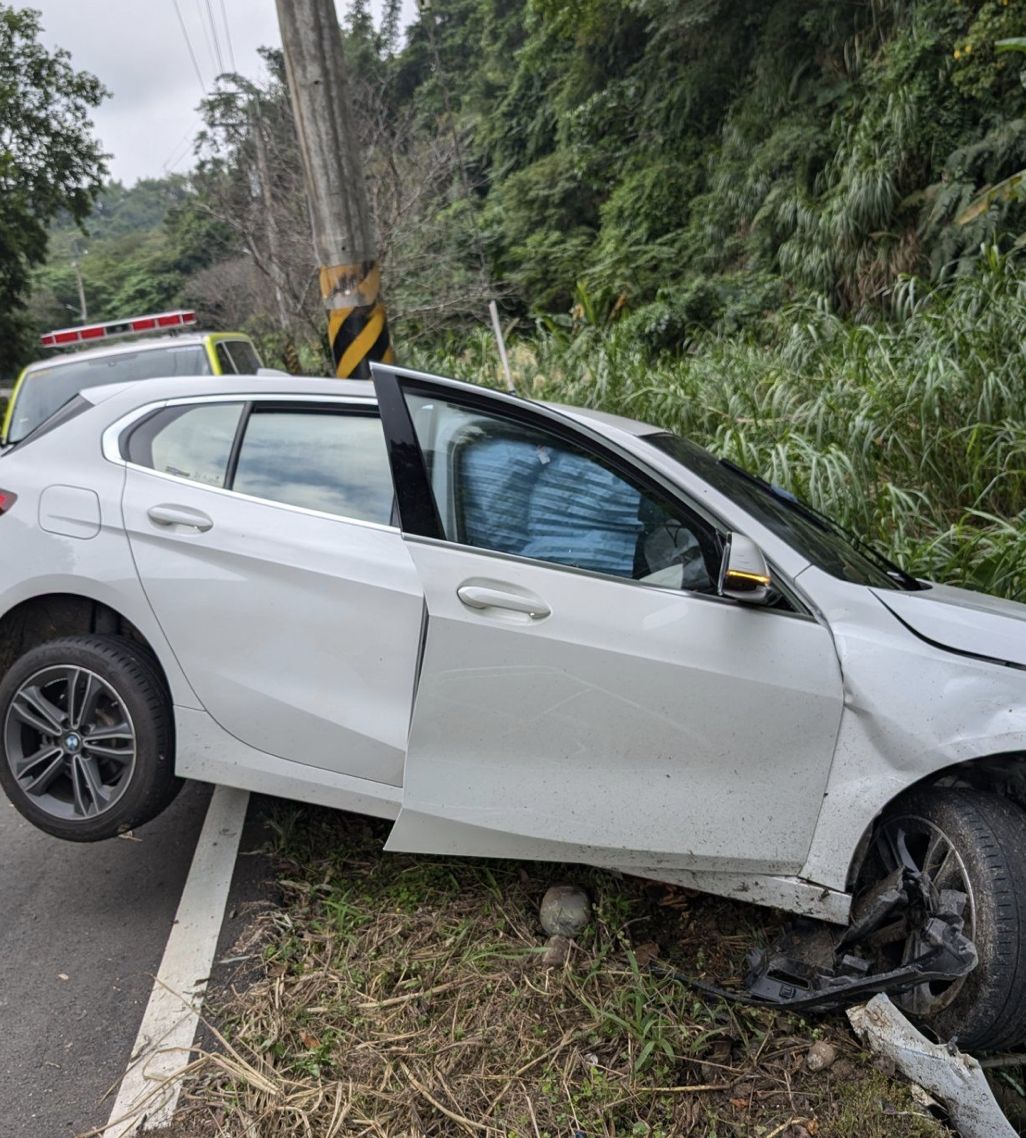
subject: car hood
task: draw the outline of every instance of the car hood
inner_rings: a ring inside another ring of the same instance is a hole
[[[1026,667],[1026,605],[963,589],[940,585],[934,585],[922,591],[907,592],[872,590],[879,600],[915,634],[942,647],[958,652],[985,657]]]

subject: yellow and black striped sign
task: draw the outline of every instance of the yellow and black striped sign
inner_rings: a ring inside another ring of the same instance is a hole
[[[339,378],[370,378],[370,361],[394,362],[394,355],[384,305],[380,295],[380,269],[376,261],[351,265],[322,267],[320,274],[321,291],[328,309],[328,328],[336,374]]]

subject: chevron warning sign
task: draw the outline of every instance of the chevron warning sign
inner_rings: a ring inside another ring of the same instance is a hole
[[[337,376],[341,378],[370,378],[369,362],[393,362],[394,356],[384,305],[380,293],[380,266],[375,260],[356,264],[322,267],[320,274],[321,291],[328,311],[329,337]]]

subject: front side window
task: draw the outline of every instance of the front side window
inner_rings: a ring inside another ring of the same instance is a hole
[[[461,544],[671,588],[715,593],[721,546],[713,529],[682,505],[643,485],[585,446],[537,425],[412,393],[405,396],[424,457],[437,510],[447,539]]]
[[[15,442],[23,438],[67,402],[85,389],[112,383],[120,383],[152,378],[210,374],[211,367],[203,345],[193,344],[180,346],[171,345],[127,351],[87,359],[71,356],[29,371],[19,388],[13,410],[9,441]]]

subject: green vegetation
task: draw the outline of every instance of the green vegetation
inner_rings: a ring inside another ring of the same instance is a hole
[[[366,0],[350,0],[345,25],[356,110],[385,264],[390,308],[400,347],[481,321],[486,297],[498,294],[509,318],[566,313],[585,291],[590,306],[605,319],[626,320],[647,346],[679,353],[700,330],[744,331],[785,303],[814,297],[840,316],[900,318],[893,290],[908,275],[933,284],[971,271],[984,243],[1007,252],[1026,229],[1026,209],[1016,183],[980,200],[979,191],[1003,184],[1026,166],[1026,103],[1018,53],[998,50],[1026,27],[1026,0],[532,0],[433,0],[398,46],[396,0],[386,4],[382,27],[375,29]],[[268,50],[263,84],[227,75],[204,105],[196,176],[108,190],[104,212],[87,225],[94,243],[110,234],[110,219],[133,213],[147,239],[111,250],[124,272],[116,282],[104,264],[83,265],[91,311],[112,319],[133,302],[194,303],[219,322],[245,319],[273,353],[286,340],[317,349],[320,320],[300,170],[280,55]],[[164,227],[140,220],[139,198],[179,199]],[[40,282],[70,305],[63,248],[60,284]]]
[[[88,215],[105,171],[105,157],[91,134],[88,114],[107,94],[96,77],[73,69],[66,51],[47,51],[38,41],[40,26],[38,13],[0,3],[0,376],[9,374],[29,346],[31,329],[23,307],[32,268],[45,260],[49,225],[63,210],[79,221]]]
[[[493,278],[512,288],[511,305],[566,311],[581,281],[600,310],[645,314],[650,339],[675,348],[698,327],[737,327],[787,298],[815,292],[839,312],[863,313],[888,307],[887,290],[905,273],[938,280],[967,269],[985,239],[1009,245],[1024,227],[1022,206],[1014,197],[997,200],[968,226],[955,221],[978,187],[1022,169],[1026,140],[1018,59],[995,51],[994,42],[1026,27],[1023,0],[888,0],[870,5],[843,0],[527,0],[446,0],[414,28],[408,47],[384,66],[397,107],[414,106],[426,130],[446,129],[451,105],[465,140],[474,203]]]
[[[168,309],[177,303],[187,274],[197,266],[197,255],[182,224],[191,200],[187,179],[176,176],[165,179],[142,180],[128,190],[119,183],[109,183],[99,194],[84,229],[68,215],[61,216],[51,229],[48,261],[34,275],[28,313],[38,332],[74,324],[80,319],[76,266],[81,273],[89,320],[103,320]],[[34,348],[29,351],[29,359],[36,355]]]
[[[806,1022],[796,1017],[706,1001],[646,966],[654,959],[696,975],[730,976],[761,927],[775,919],[767,911],[580,867],[401,856],[381,853],[386,825],[330,811],[281,806],[275,822],[283,904],[263,918],[261,943],[248,940],[240,952],[260,955],[260,966],[217,1013],[224,1044],[193,1066],[187,1109],[174,1133],[267,1138],[353,1134],[543,1138],[611,1134],[649,1138],[760,1136],[855,1138],[940,1138],[948,1131],[917,1105],[907,1087],[878,1071],[839,1021]],[[547,886],[568,874],[590,891],[594,919],[561,966],[544,967],[537,907]],[[813,1074],[803,1064],[808,1046],[819,1037],[834,1043],[841,1057],[829,1071]]]

